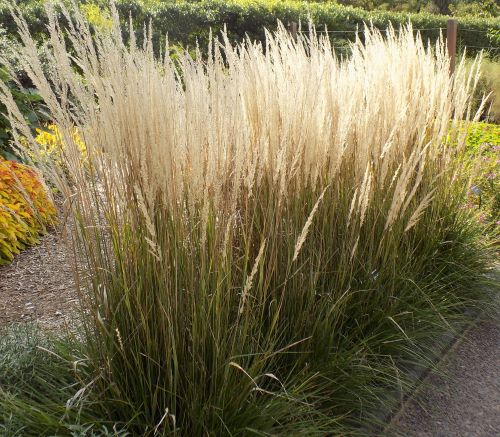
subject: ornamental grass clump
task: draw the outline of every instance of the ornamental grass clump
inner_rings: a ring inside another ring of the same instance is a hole
[[[467,286],[485,270],[488,247],[479,239],[480,229],[460,206],[469,186],[456,157],[463,153],[464,139],[455,126],[472,117],[468,109],[477,77],[459,65],[452,79],[443,42],[427,48],[410,27],[384,34],[367,27],[348,58],[337,58],[328,40],[311,31],[293,40],[281,26],[276,33],[268,32],[265,45],[247,41],[235,47],[227,38],[212,41],[207,51],[169,57],[168,46],[160,59],[149,42],[138,48],[133,37],[124,42],[116,15],[111,29],[92,30],[78,10],[64,11],[68,26],[63,31],[48,5],[50,41],[44,54],[47,65],[44,70],[24,21],[17,17],[22,43],[19,60],[42,95],[65,146],[57,155],[63,165],[46,166],[43,171],[58,186],[75,221],[75,250],[85,270],[79,281],[85,328],[83,364],[90,377],[66,409],[88,412],[82,398],[96,396],[107,422],[138,435],[220,436],[349,434],[361,422],[374,419],[373,411],[386,400],[387,387],[404,386],[409,363],[428,364],[429,352],[444,325],[448,327],[477,296]],[[0,91],[14,128],[29,156],[42,152],[5,88]],[[75,129],[85,145],[84,152],[74,135]],[[63,431],[68,413],[56,425]],[[37,404],[38,411],[57,411]]]

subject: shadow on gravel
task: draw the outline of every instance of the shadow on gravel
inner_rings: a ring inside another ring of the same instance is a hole
[[[452,346],[438,367],[439,371],[432,371],[426,378],[413,397],[408,400],[400,412],[396,414],[386,435],[392,437],[495,437],[500,436],[500,299],[497,295],[494,307],[488,315],[480,317],[477,322],[465,332],[462,339]]]

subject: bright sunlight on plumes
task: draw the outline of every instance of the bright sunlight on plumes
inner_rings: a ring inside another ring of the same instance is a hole
[[[461,205],[469,185],[461,158],[464,146],[463,121],[476,117],[469,109],[478,69],[459,65],[451,78],[444,43],[425,44],[411,27],[382,33],[367,26],[347,57],[337,58],[328,39],[317,35],[313,28],[294,39],[281,27],[261,44],[248,41],[235,46],[226,38],[214,39],[208,50],[171,57],[169,47],[154,47],[150,39],[138,48],[134,36],[124,41],[116,15],[110,28],[91,29],[78,9],[64,12],[67,29],[63,31],[49,5],[50,37],[42,62],[24,22],[18,17],[22,42],[19,61],[44,99],[62,140],[58,161],[43,168],[43,173],[60,191],[75,222],[75,251],[82,259],[84,274],[79,282],[85,325],[85,365],[93,377],[71,401],[67,410],[85,411],[85,397],[101,400],[102,417],[138,435],[231,436],[268,435],[349,435],[362,417],[371,415],[385,386],[406,384],[399,373],[410,362],[422,362],[440,324],[447,324],[473,296],[464,287],[484,270],[487,251],[476,226]],[[43,153],[6,88],[0,84],[0,94],[27,157]]]

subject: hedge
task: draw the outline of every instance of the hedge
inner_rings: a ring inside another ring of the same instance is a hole
[[[446,28],[447,21],[450,17],[425,13],[410,13],[379,11],[367,11],[362,9],[330,3],[315,3],[293,0],[205,0],[199,1],[117,0],[116,4],[119,12],[126,24],[130,15],[138,26],[149,22],[153,24],[154,36],[157,41],[161,39],[168,33],[171,42],[194,46],[197,40],[202,44],[206,43],[209,27],[215,32],[220,31],[226,24],[230,39],[239,40],[247,34],[252,38],[260,40],[264,39],[264,28],[274,29],[278,19],[285,23],[291,21],[307,23],[310,16],[318,28],[340,32],[334,34],[337,40],[345,41],[354,37],[353,31],[369,22],[381,29],[386,29],[390,22],[397,28],[411,20],[415,29],[432,29],[420,31],[424,39],[436,40],[440,33],[439,28]],[[500,45],[496,36],[500,33],[500,18],[458,17],[459,26],[458,43],[460,48],[467,46],[468,53],[476,53],[482,46],[493,56],[500,56]],[[25,12],[33,33],[43,35],[45,27],[43,0],[19,0],[20,5]],[[0,10],[0,23],[9,31],[15,31],[15,26],[6,7],[2,6]],[[109,1],[97,0],[91,2],[106,7]]]

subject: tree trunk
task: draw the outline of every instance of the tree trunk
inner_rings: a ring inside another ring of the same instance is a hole
[[[450,14],[449,4],[450,6],[450,0],[433,0],[433,2],[437,7],[439,9],[439,13],[441,14],[448,15]]]

